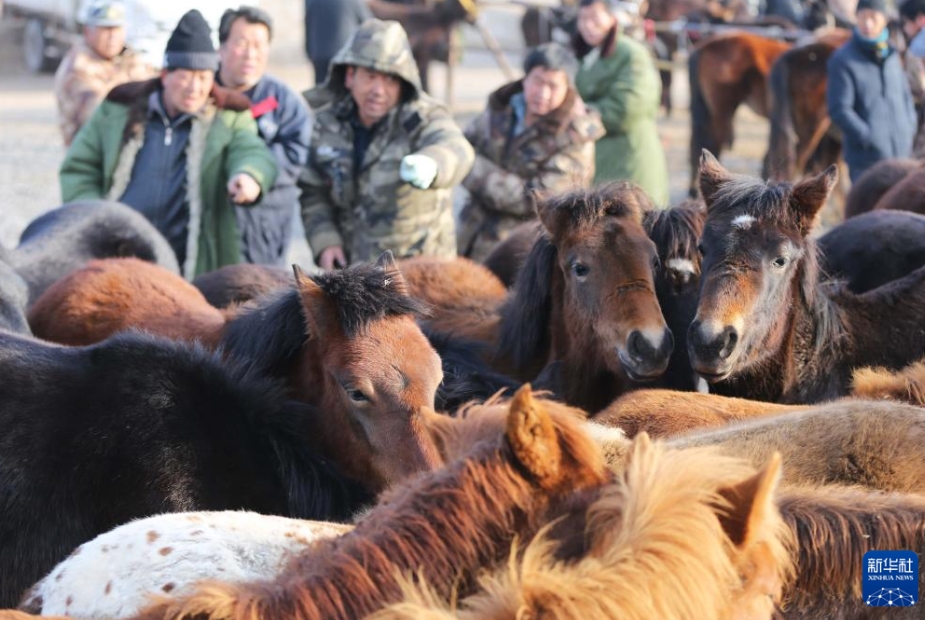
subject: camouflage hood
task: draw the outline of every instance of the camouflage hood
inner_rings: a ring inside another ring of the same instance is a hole
[[[344,82],[347,66],[360,66],[377,71],[397,75],[408,85],[403,90],[403,100],[417,98],[422,89],[420,77],[406,32],[397,21],[384,21],[377,19],[369,19],[361,25],[331,61],[329,75],[324,87],[337,95],[346,93]]]

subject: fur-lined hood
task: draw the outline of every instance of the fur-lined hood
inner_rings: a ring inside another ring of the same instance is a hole
[[[540,118],[536,122],[543,132],[559,136],[567,133],[572,142],[594,141],[604,136],[605,131],[598,113],[584,103],[574,86],[570,86],[567,94],[563,102],[559,107]],[[497,114],[506,114],[512,97],[523,92],[523,80],[519,80],[503,86],[489,95],[488,106],[493,116]]]
[[[162,85],[160,78],[153,78],[149,80],[128,83],[120,85],[112,89],[107,96],[105,100],[129,107],[129,117],[123,137],[123,144],[133,137],[144,123],[147,114],[148,100],[151,94],[161,89]],[[251,100],[245,95],[214,83],[206,106],[238,112],[249,110],[251,106]]]

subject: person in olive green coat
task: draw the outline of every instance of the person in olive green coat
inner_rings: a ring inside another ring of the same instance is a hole
[[[656,121],[661,94],[661,83],[650,52],[640,43],[622,34],[612,0],[581,0],[580,5],[575,50],[582,63],[576,78],[576,86],[583,100],[590,106],[599,110],[607,135],[596,143],[596,166],[595,183],[614,180],[629,180],[640,186],[658,206],[667,206],[669,199],[669,184],[666,158],[659,136]]]
[[[274,159],[257,132],[247,96],[213,85],[218,60],[205,21],[196,10],[186,13],[168,42],[164,70],[159,79],[125,84],[113,89],[76,136],[58,172],[63,200],[98,199],[117,200],[144,214],[173,247],[186,279],[242,260],[233,202],[242,205],[253,204],[274,182],[277,172]]]

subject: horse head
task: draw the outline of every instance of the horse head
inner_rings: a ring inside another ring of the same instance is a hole
[[[825,204],[837,178],[837,170],[834,165],[821,174],[792,185],[788,183],[766,183],[754,178],[729,174],[708,151],[704,151],[701,164],[701,189],[708,210],[699,250],[702,255],[702,272],[697,313],[688,333],[688,343],[693,369],[709,381],[715,382],[768,359],[780,349],[792,324],[793,308],[811,305],[815,298],[818,273],[815,243],[809,238],[817,213]]]
[[[596,356],[612,372],[635,379],[658,377],[666,368],[675,342],[665,322],[655,292],[653,272],[659,263],[655,245],[646,233],[642,223],[643,211],[653,208],[644,191],[629,183],[618,183],[587,191],[579,190],[551,198],[538,205],[539,218],[555,250],[555,260],[559,273],[553,276],[553,291],[559,286],[563,300],[561,311],[569,349],[584,356]]]
[[[426,418],[433,412],[435,393],[442,379],[441,361],[416,323],[415,317],[423,312],[424,306],[408,296],[406,284],[389,251],[374,265],[363,265],[336,272],[309,277],[296,267],[296,285],[306,318],[310,344],[302,351],[302,360],[296,372],[307,372],[312,378],[304,389],[321,390],[321,406],[330,420],[324,432],[332,442],[352,451],[346,473],[369,484],[372,489],[380,489],[417,471],[433,469],[443,463],[430,434],[426,429]]]

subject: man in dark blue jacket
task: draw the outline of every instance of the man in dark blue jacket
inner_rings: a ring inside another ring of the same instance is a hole
[[[252,101],[251,112],[256,121],[259,134],[273,154],[279,172],[275,183],[261,201],[259,209],[237,208],[236,213],[241,242],[241,253],[246,262],[279,265],[285,257],[290,240],[300,192],[296,184],[299,174],[307,161],[313,120],[311,113],[303,98],[277,79],[265,74],[272,31],[272,20],[264,10],[242,5],[238,10],[227,10],[222,17],[219,28],[220,54],[221,63],[217,78],[221,85],[245,93]]]
[[[853,182],[870,166],[885,158],[910,157],[916,129],[916,117],[910,90],[898,52],[889,44],[885,0],[859,0],[857,7],[857,25],[851,39],[831,56],[828,62],[827,106],[830,117],[843,133],[843,151]]]

